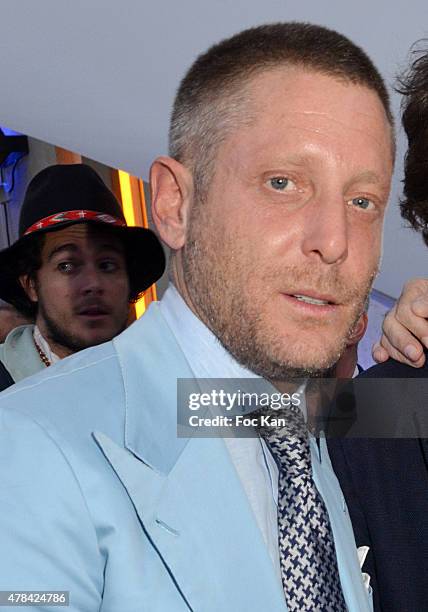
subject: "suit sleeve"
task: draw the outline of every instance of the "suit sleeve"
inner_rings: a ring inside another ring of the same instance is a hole
[[[36,423],[17,410],[0,408],[0,591],[70,591],[70,606],[66,608],[54,606],[38,606],[38,610],[47,612],[66,609],[72,612],[98,612],[101,604],[103,563],[97,544],[96,532],[78,482],[65,456],[54,440]],[[14,611],[15,607],[6,606],[0,609]]]

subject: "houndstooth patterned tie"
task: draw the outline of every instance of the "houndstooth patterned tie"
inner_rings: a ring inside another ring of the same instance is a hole
[[[313,481],[308,434],[301,411],[297,408],[268,414],[276,418],[280,417],[286,419],[287,425],[283,429],[272,426],[260,428],[259,432],[268,445],[279,467],[278,498],[278,535],[281,573],[287,606],[290,612],[342,612],[347,610],[340,583],[333,537],[326,507]]]

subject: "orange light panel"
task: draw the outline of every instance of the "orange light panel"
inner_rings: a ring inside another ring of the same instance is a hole
[[[134,226],[136,225],[130,178],[129,174],[120,170],[118,172],[121,195],[124,215],[128,226]],[[145,312],[146,306],[144,296],[135,304],[136,318],[138,318]]]
[[[131,226],[135,226],[135,218],[131,188],[130,177],[126,172],[120,170],[118,171],[122,202],[123,206],[123,210],[127,224],[127,225]]]

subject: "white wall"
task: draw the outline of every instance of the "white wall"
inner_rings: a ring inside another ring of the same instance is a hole
[[[428,34],[428,3],[424,0],[361,0],[357,2],[349,0],[192,0],[152,2],[141,0],[38,0],[0,1],[1,36],[0,41],[0,72],[1,78],[0,123],[29,135],[81,153],[113,167],[120,167],[146,179],[150,162],[157,154],[166,152],[167,125],[172,99],[179,79],[196,55],[214,42],[248,26],[277,20],[306,20],[336,28],[364,47],[373,58],[388,81],[404,63],[411,43]],[[414,233],[403,228],[397,209],[405,143],[400,133],[398,150],[399,159],[386,226],[384,263],[375,287],[396,297],[405,279],[413,275],[428,275],[428,250]],[[398,112],[398,95],[393,104]]]

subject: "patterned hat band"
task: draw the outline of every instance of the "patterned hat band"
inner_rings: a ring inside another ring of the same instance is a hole
[[[116,226],[126,226],[126,222],[123,220],[105,213],[87,210],[72,210],[54,214],[44,218],[35,223],[26,230],[23,235],[25,236],[36,231],[49,228],[55,225],[69,221],[81,221],[85,220],[102,222]]]

